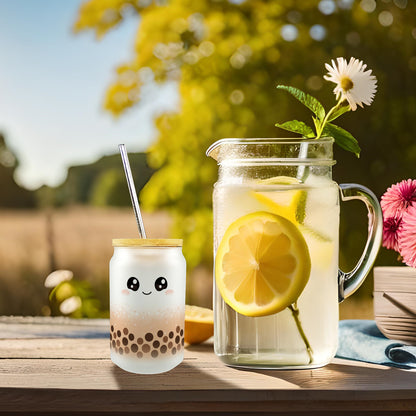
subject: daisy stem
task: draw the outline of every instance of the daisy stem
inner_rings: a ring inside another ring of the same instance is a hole
[[[296,302],[289,306],[288,307],[291,311],[300,335],[306,347],[307,352],[309,357],[309,363],[310,365],[313,361],[313,351],[309,342],[306,336],[302,327],[302,325],[299,318],[299,309],[297,308],[297,304]]]
[[[335,110],[339,108],[344,100],[345,99],[341,97],[338,102],[335,106],[331,108],[325,116],[323,121],[316,126],[317,130],[317,135],[316,139],[319,139],[321,136],[325,126],[327,123],[329,119],[329,118]]]

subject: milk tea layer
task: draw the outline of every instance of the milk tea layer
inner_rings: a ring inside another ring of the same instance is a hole
[[[264,200],[278,204],[289,204],[296,200],[299,192],[306,193],[306,199],[302,197],[304,214],[303,227],[299,227],[307,244],[311,259],[311,271],[308,283],[298,299],[299,318],[313,351],[313,362],[311,362],[290,310],[286,308],[277,314],[261,317],[250,317],[239,314],[226,304],[218,290],[214,287],[215,351],[225,363],[268,368],[300,366],[313,367],[327,364],[335,354],[337,346],[338,306],[337,284],[338,262],[339,196],[337,185],[331,180],[310,175],[302,185],[266,185],[253,181],[247,184],[225,184],[217,183],[214,192],[214,250],[216,250],[227,228],[239,218],[245,215],[261,211],[276,213]],[[261,198],[256,197],[261,194]]]

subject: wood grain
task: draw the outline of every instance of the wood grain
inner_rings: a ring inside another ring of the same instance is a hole
[[[186,347],[184,363],[167,373],[149,376],[127,373],[115,366],[109,359],[108,321],[75,321],[71,320],[0,318],[0,413],[17,412],[59,412],[63,410],[82,413],[95,412],[134,412],[152,414],[171,413],[235,413],[244,412],[276,414],[314,412],[318,414],[329,414],[333,412],[373,411],[381,415],[389,410],[397,414],[416,411],[416,372],[344,360],[336,359],[329,365],[320,369],[283,371],[269,370],[241,370],[223,365],[213,352],[212,342]]]

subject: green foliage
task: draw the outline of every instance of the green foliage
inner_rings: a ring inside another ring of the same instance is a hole
[[[325,111],[323,106],[317,99],[310,95],[305,93],[299,89],[289,86],[282,85],[278,85],[276,89],[282,89],[288,92],[308,108],[315,114],[320,121],[324,120],[325,116]]]
[[[349,111],[350,111],[350,107],[347,102],[346,104],[344,101],[344,104],[340,106],[337,106],[335,110],[328,118],[328,122],[330,122],[334,120]]]
[[[174,236],[179,237],[187,236],[183,243],[183,253],[187,261],[187,266],[191,269],[204,262],[212,256],[212,247],[213,231],[212,213],[210,208],[208,208],[199,210],[192,214],[185,216],[186,215],[177,214],[174,219],[174,226],[172,232]]]
[[[51,290],[48,297],[50,310],[53,316],[65,315],[74,318],[100,318],[107,317],[107,312],[103,311],[99,300],[95,298],[93,289],[88,281],[71,280],[69,281],[65,281],[60,283]],[[75,304],[67,311],[62,305],[69,300]]]
[[[315,137],[315,134],[312,128],[305,124],[304,122],[296,120],[292,120],[292,121],[285,122],[280,124],[281,123],[276,123],[275,126],[288,131],[300,134],[305,137]]]
[[[361,150],[356,139],[348,132],[340,127],[335,125],[331,123],[327,123],[324,128],[324,135],[329,136],[334,138],[336,143],[342,148],[348,151],[353,152],[358,158]]]
[[[8,147],[4,136],[0,132],[0,188],[1,192],[0,197],[0,208],[32,208],[35,204],[34,193],[21,187],[15,182],[14,177],[15,170],[18,166],[18,159]]]
[[[39,205],[44,206],[60,206],[74,204],[90,204],[98,206],[130,206],[131,204],[128,190],[119,153],[111,156],[105,156],[93,163],[85,165],[75,166],[69,168],[67,177],[63,184],[55,188],[45,187],[40,188],[37,192],[37,197]],[[149,179],[153,171],[148,165],[146,161],[146,155],[143,153],[130,153],[129,157],[132,169],[133,176],[137,190],[140,191]]]
[[[296,133],[308,138],[319,137],[323,134],[327,136],[331,136],[335,139],[335,143],[345,150],[353,152],[358,158],[361,150],[356,139],[348,131],[328,122],[337,118],[349,110],[350,107],[338,101],[338,103],[326,113],[321,103],[315,98],[294,87],[278,85],[277,88],[287,91],[313,112],[317,116],[313,118],[316,131],[316,135],[311,127],[300,121],[295,120],[283,123],[276,123],[277,127]]]
[[[324,63],[340,56],[361,58],[377,77],[379,86],[373,105],[351,116],[349,112],[342,120],[342,129],[354,132],[363,149],[360,161],[341,149],[334,149],[338,163],[334,169],[334,179],[338,182],[358,182],[368,186],[380,196],[391,183],[414,175],[416,160],[416,97],[415,24],[416,2],[377,2],[374,12],[365,11],[364,2],[333,2],[335,9],[329,16],[321,12],[317,2],[251,0],[240,2],[221,0],[172,0],[165,2],[138,3],[131,0],[88,0],[82,6],[75,26],[77,31],[90,30],[101,36],[133,15],[140,16],[134,51],[130,61],[120,65],[106,95],[104,107],[117,116],[140,103],[140,88],[150,79],[160,83],[176,81],[181,96],[179,112],[160,115],[156,120],[159,136],[147,155],[149,163],[156,171],[142,192],[142,199],[147,208],[170,207],[177,216],[176,232],[196,246],[186,256],[195,256],[193,263],[198,261],[211,262],[211,251],[206,249],[211,233],[209,215],[212,188],[217,172],[214,161],[205,157],[205,151],[214,140],[226,137],[274,137],[281,134],[275,127],[276,120],[306,119],[310,112],[276,91],[276,84],[289,84],[319,98],[320,102],[331,102],[334,98],[331,85],[323,81]],[[341,265],[351,269],[363,248],[351,242],[347,235],[355,230],[364,235],[367,228],[357,221],[357,215],[352,211],[345,216],[349,226],[341,229]],[[353,140],[337,128],[338,141],[358,154]],[[378,21],[381,12],[391,13],[393,24],[385,26]],[[326,30],[324,38],[311,37],[317,24]],[[284,33],[288,27],[297,34],[293,41],[285,40]],[[200,222],[187,220],[200,215],[208,220]],[[318,115],[314,118],[323,117],[320,108],[310,104]],[[334,116],[343,114],[347,109],[340,108]],[[302,130],[301,125],[291,124],[290,128]]]
[[[96,206],[127,206],[131,203],[128,191],[126,193],[126,179],[123,172],[119,169],[109,169],[100,174],[94,182],[94,184],[91,193],[90,204]]]

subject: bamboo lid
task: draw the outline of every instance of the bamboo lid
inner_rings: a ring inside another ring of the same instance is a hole
[[[115,247],[182,247],[183,241],[182,239],[113,239],[111,244]]]

